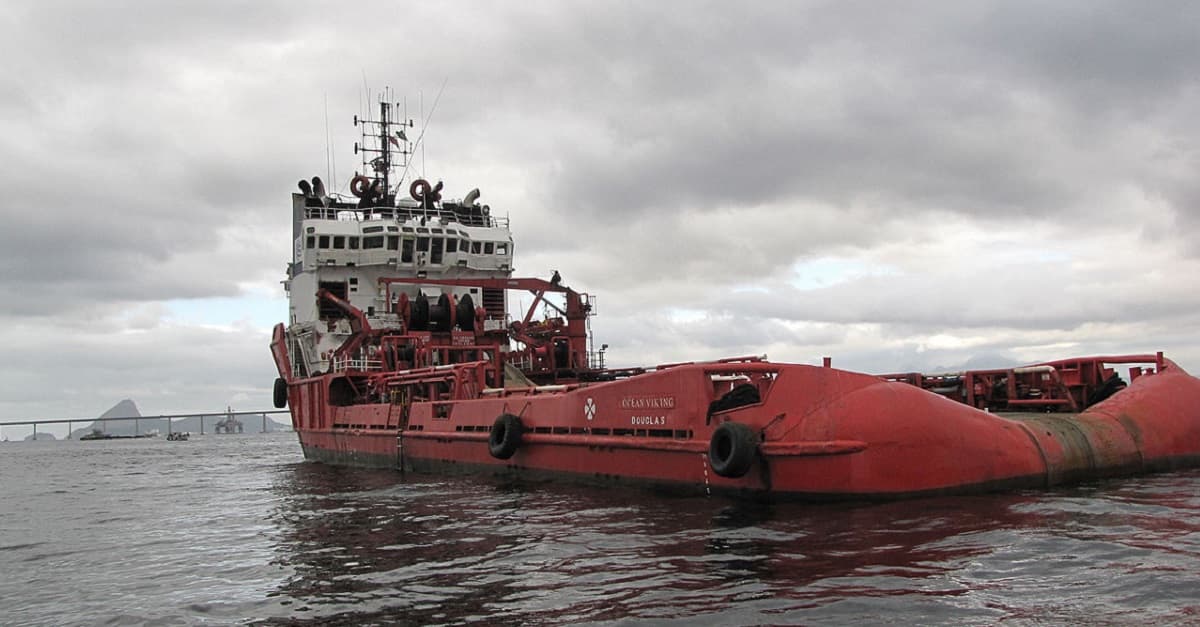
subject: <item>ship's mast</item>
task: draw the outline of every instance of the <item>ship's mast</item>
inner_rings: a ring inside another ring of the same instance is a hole
[[[394,121],[393,109],[397,105],[389,101],[387,97],[381,97],[379,104],[379,118],[375,120],[354,118],[354,126],[362,125],[361,143],[355,143],[355,152],[362,155],[364,173],[373,172],[373,177],[381,182],[385,194],[391,196],[391,171],[397,165],[407,167],[412,151],[411,144],[403,128],[412,128],[415,124],[411,119],[407,120]],[[368,136],[373,138],[375,145],[370,147],[367,140]],[[399,163],[393,163],[393,155],[399,155]]]
[[[389,103],[382,101],[379,103],[380,109],[380,132],[381,130],[380,146],[382,153],[382,166],[383,188],[386,190],[391,190],[389,177],[391,168],[390,157],[391,136],[388,132],[390,124],[390,113],[391,107]]]

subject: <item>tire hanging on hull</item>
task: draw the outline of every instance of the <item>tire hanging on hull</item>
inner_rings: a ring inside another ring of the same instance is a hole
[[[276,409],[284,409],[287,405],[288,396],[287,383],[281,378],[276,378],[274,383],[273,396],[273,402]]]
[[[746,424],[735,422],[726,422],[718,426],[711,439],[708,455],[709,463],[715,473],[721,477],[736,478],[746,475],[756,458],[759,439],[757,434]]]
[[[511,458],[520,446],[523,426],[519,417],[506,413],[500,415],[494,422],[490,431],[488,445],[491,456],[497,459],[505,460]]]

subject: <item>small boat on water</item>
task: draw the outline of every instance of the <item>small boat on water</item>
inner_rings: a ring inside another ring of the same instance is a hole
[[[1036,487],[1200,465],[1200,382],[1161,353],[1064,358],[1015,368],[935,374],[905,373],[874,375],[836,369],[828,358],[821,366],[774,363],[758,356],[630,368],[606,368],[604,344],[596,351],[589,324],[597,299],[566,286],[557,272],[550,280],[513,277],[513,242],[507,218],[496,216],[473,189],[458,200],[442,199],[443,183],[390,178],[396,166],[405,167],[414,147],[397,106],[381,101],[378,120],[354,119],[363,129],[363,169],[348,184],[354,198],[328,194],[321,179],[302,180],[293,198],[293,254],[285,283],[290,299],[290,320],[274,328],[271,349],[279,374],[274,391],[275,406],[288,407],[306,458],[320,462],[424,472],[483,473],[810,499],[884,498]],[[529,308],[515,318],[508,313],[512,290],[533,296]]]
[[[190,432],[183,432],[173,431],[167,434],[166,440],[171,441],[187,441],[190,436]]]

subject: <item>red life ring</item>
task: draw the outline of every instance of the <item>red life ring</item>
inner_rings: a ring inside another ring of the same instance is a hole
[[[350,181],[350,190],[357,198],[362,198],[367,191],[371,183],[370,179],[363,175],[357,175]]]
[[[432,189],[429,183],[423,179],[415,179],[410,186],[410,195],[414,200],[423,201]]]

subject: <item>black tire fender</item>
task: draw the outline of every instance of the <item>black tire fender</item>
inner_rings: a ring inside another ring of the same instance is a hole
[[[489,452],[494,458],[503,460],[511,458],[520,446],[524,429],[520,418],[514,415],[506,413],[497,417],[491,428],[488,442]]]
[[[712,436],[708,453],[709,464],[717,475],[729,478],[737,478],[747,474],[758,453],[759,436],[750,427],[742,423],[729,421],[719,425]]]
[[[276,378],[274,383],[273,396],[274,407],[281,410],[287,406],[288,396],[288,391],[286,382],[281,378]]]

